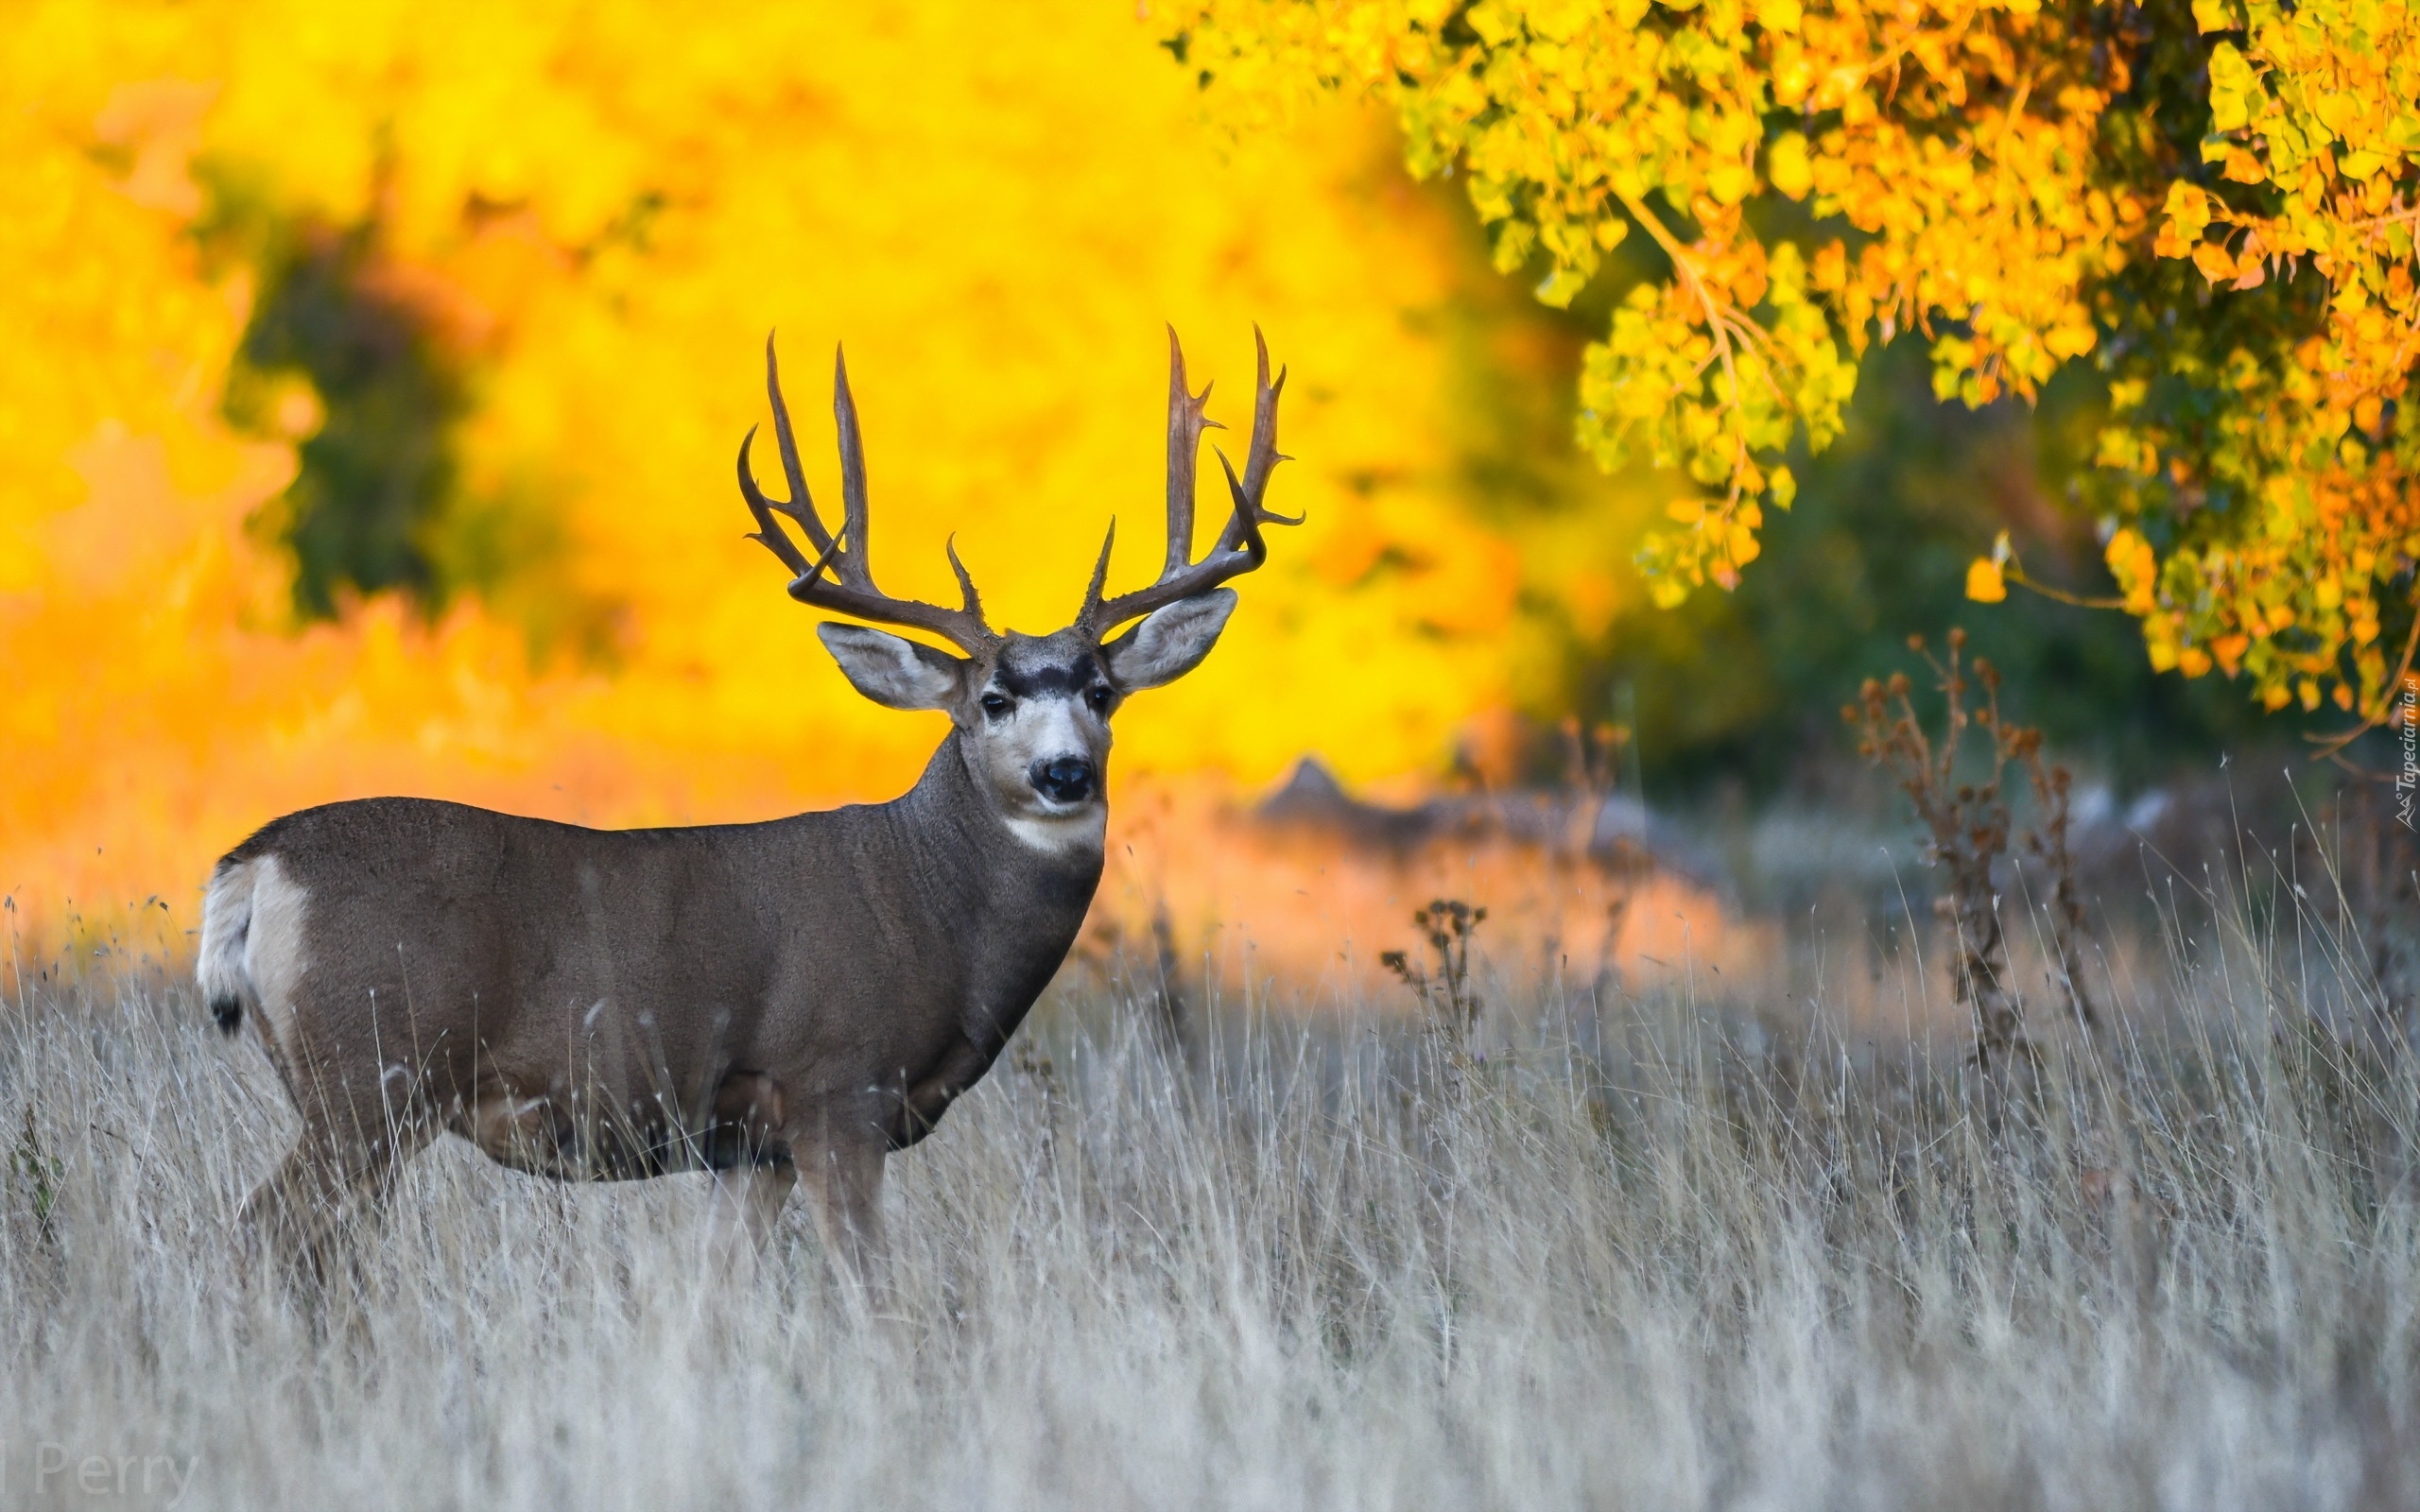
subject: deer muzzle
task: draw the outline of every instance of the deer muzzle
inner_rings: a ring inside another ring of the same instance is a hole
[[[1034,761],[1028,772],[1029,782],[1038,793],[1054,802],[1067,804],[1082,803],[1096,797],[1098,791],[1098,770],[1090,759],[1077,755],[1063,755]]]

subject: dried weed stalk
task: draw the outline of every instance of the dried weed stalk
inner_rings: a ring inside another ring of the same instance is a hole
[[[2083,977],[2082,951],[2086,926],[2068,840],[2071,819],[2072,774],[2063,765],[2044,764],[2038,729],[2019,727],[2016,755],[2028,770],[2037,805],[2037,820],[2026,842],[2028,850],[2041,862],[2049,880],[2051,935],[2056,961],[2056,981],[2071,1014],[2086,1031],[2098,1026],[2098,1016]]]
[[[1466,1057],[1483,1005],[1470,981],[1470,948],[1477,927],[1487,919],[1487,910],[1460,900],[1438,899],[1412,916],[1413,924],[1421,930],[1435,964],[1433,972],[1426,963],[1413,962],[1406,951],[1383,952],[1379,962],[1411,988],[1420,1001],[1427,1022],[1456,1057]]]
[[[1965,633],[1950,629],[1945,660],[1933,657],[1919,635],[1909,642],[1932,668],[1946,705],[1939,737],[1928,736],[1911,703],[1911,682],[1903,673],[1863,682],[1858,704],[1843,707],[1843,718],[1860,730],[1859,754],[1896,775],[1927,833],[1926,861],[1945,872],[1947,885],[1935,906],[1955,930],[1955,995],[1974,1012],[1977,1064],[1989,1071],[2035,1055],[2024,1032],[2020,1001],[2011,984],[1996,865],[2011,850],[2013,824],[2003,787],[2011,764],[2027,770],[2039,811],[2038,827],[2026,836],[2026,849],[2041,860],[2051,879],[2051,919],[2058,985],[2078,1022],[2090,1028],[2096,1017],[2083,980],[2081,945],[2084,925],[2068,843],[2071,776],[2064,767],[2045,765],[2039,730],[2007,723],[1997,706],[2001,677],[1986,659],[1963,660]],[[1956,771],[1971,728],[1985,735],[1988,765],[1981,782],[1959,782]],[[1978,684],[1981,706],[1969,707]]]

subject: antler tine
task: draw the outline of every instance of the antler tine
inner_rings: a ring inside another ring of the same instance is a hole
[[[960,588],[962,599],[962,612],[973,617],[978,624],[982,623],[982,611],[979,594],[971,576],[956,553],[953,535],[945,540],[945,554]]]
[[[1300,524],[1305,516],[1286,517],[1270,512],[1263,507],[1268,483],[1276,463],[1292,459],[1276,451],[1275,411],[1288,375],[1281,368],[1273,384],[1270,379],[1269,352],[1261,329],[1255,324],[1254,331],[1257,358],[1257,371],[1253,426],[1241,490],[1249,498],[1249,511],[1237,510],[1238,523],[1249,515],[1255,531],[1260,524]],[[1229,469],[1231,492],[1236,484]]]
[[[1278,462],[1292,459],[1277,452],[1275,441],[1275,409],[1288,374],[1282,369],[1272,385],[1265,338],[1254,325],[1258,362],[1253,429],[1248,450],[1246,470],[1240,482],[1223,452],[1218,453],[1235,507],[1220,542],[1223,549],[1251,552],[1253,565],[1258,565],[1266,549],[1259,526],[1268,524],[1291,525],[1303,523],[1305,516],[1286,517],[1265,509],[1264,501],[1270,473]]]
[[[1262,524],[1297,524],[1303,520],[1267,512],[1262,503],[1273,466],[1287,458],[1276,450],[1276,410],[1287,375],[1282,369],[1272,383],[1265,337],[1254,326],[1258,362],[1253,427],[1243,478],[1239,481],[1222,453],[1219,457],[1229,485],[1233,512],[1216,545],[1200,562],[1190,561],[1194,457],[1201,430],[1210,423],[1201,413],[1209,388],[1197,399],[1186,391],[1182,363],[1171,331],[1172,365],[1169,426],[1168,544],[1167,562],[1159,580],[1146,588],[1099,603],[1097,592],[1107,566],[1106,545],[1083,622],[1098,634],[1167,605],[1200,594],[1261,565],[1267,555]]]
[[[1114,517],[1108,527],[1102,547],[1090,577],[1084,598],[1076,622],[1077,627],[1092,627],[1101,609],[1103,592],[1115,540],[1115,523]]]
[[[813,506],[804,476],[788,412],[780,387],[774,333],[769,332],[766,352],[768,395],[774,421],[777,444],[790,495],[787,501],[766,501],[799,522],[819,552],[829,547],[835,538],[828,534]]]
[[[1184,354],[1173,324],[1168,327],[1170,360],[1167,448],[1167,534],[1164,574],[1179,573],[1189,565],[1192,548],[1198,450],[1203,431],[1217,424],[1206,418],[1206,406],[1213,386],[1207,384],[1198,396],[1190,392]]]
[[[745,538],[757,541],[769,549],[797,578],[807,576],[811,565],[782,527],[773,513],[777,504],[763,494],[754,482],[749,455],[757,427],[752,426],[743,439],[737,461],[738,483],[746,502],[759,528]]]
[[[977,656],[984,653],[999,640],[984,622],[978,594],[951,541],[944,549],[961,590],[963,607],[958,610],[888,595],[873,586],[867,564],[866,541],[868,517],[861,438],[844,368],[836,358],[835,412],[838,426],[843,480],[844,525],[838,537],[826,531],[809,500],[768,337],[768,384],[784,466],[793,495],[788,501],[765,496],[754,480],[749,456],[755,428],[742,440],[737,465],[739,489],[759,528],[748,538],[766,545],[793,575],[787,592],[796,600],[862,619],[925,629]],[[786,515],[800,524],[820,555],[811,561],[784,529],[777,515]]]
[[[841,469],[845,535],[850,548],[839,568],[845,579],[854,586],[873,592],[867,537],[868,510],[863,445],[856,411],[847,377],[843,351],[836,345],[834,389],[834,410]]]

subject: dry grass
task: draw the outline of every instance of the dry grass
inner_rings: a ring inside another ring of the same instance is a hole
[[[795,1206],[764,1275],[736,1292],[704,1275],[695,1182],[566,1190],[495,1170],[454,1146],[423,1158],[365,1252],[357,1304],[322,1334],[233,1273],[225,1228],[290,1125],[255,1049],[219,1042],[187,988],[130,965],[65,982],[25,974],[0,1032],[0,1408],[5,1506],[85,1503],[73,1480],[87,1455],[132,1463],[126,1503],[140,1504],[144,1456],[194,1466],[182,1506],[2113,1507],[2363,1508],[2420,1501],[2407,1449],[2420,1418],[2412,1066],[2357,1029],[2369,990],[2319,933],[2240,907],[2180,932],[2164,977],[2117,995],[2118,1046],[2048,1045],[2040,1096],[1988,1128],[1966,1093],[1958,1045],[1841,1035],[1823,1008],[1716,1006],[1677,992],[1596,1001],[1491,981],[1488,1056],[1448,1098],[1392,1001],[1355,1021],[1206,1012],[1189,1071],[1167,1057],[1128,1006],[1098,997],[1053,1003],[1032,1051],[1003,1066],[891,1175],[900,1320],[884,1326],[853,1312]]]

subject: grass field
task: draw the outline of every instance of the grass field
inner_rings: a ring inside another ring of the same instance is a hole
[[[569,1190],[506,1173],[450,1144],[412,1168],[387,1221],[361,1236],[361,1289],[320,1328],[238,1275],[226,1231],[237,1203],[284,1145],[292,1122],[255,1046],[220,1040],[182,977],[133,963],[20,976],[0,1029],[0,1506],[961,1507],[2375,1507],[2420,1503],[2415,1084],[2410,1056],[2367,1031],[2374,985],[2316,923],[2234,906],[2148,941],[2100,1046],[2050,1036],[2038,1089],[2005,1103],[1981,1095],[1954,1036],[1875,1037],[1814,1005],[1491,980],[1485,1061],[1447,1057],[1395,997],[1302,1018],[1232,1002],[1201,1009],[1189,1056],[1171,1055],[1114,995],[1065,988],[934,1139],[890,1163],[897,1316],[869,1320],[832,1277],[798,1203],[760,1275],[735,1289],[704,1271],[696,1180]]]

